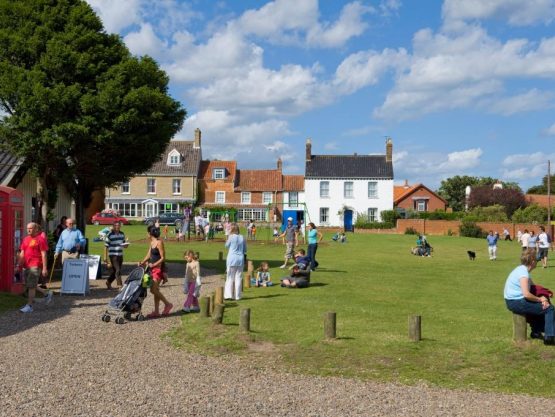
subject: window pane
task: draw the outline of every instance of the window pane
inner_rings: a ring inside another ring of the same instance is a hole
[[[368,185],[368,198],[378,198],[377,182],[369,182]]]
[[[268,204],[272,203],[272,193],[270,192],[264,192],[263,195],[263,202],[264,204]]]
[[[147,179],[147,192],[150,193],[155,193],[156,191],[156,180],[151,178]]]
[[[225,203],[225,192],[221,191],[216,191],[215,196],[215,202],[218,203]]]
[[[241,193],[241,203],[245,204],[249,204],[251,201],[251,193],[249,192],[245,192]]]
[[[320,208],[320,223],[328,223],[329,219],[329,208]]]
[[[130,191],[130,189],[129,182],[123,182],[122,185],[122,193],[129,193]]]
[[[368,211],[368,220],[372,222],[378,221],[377,220],[377,208],[369,208]]]
[[[320,197],[323,198],[329,198],[329,182],[327,181],[321,181],[320,184]]]
[[[344,198],[353,198],[353,182],[345,182],[344,185]]]
[[[225,173],[224,169],[214,169],[213,174],[213,178],[216,179],[224,179],[225,175]]]
[[[296,207],[298,203],[298,192],[290,192],[289,195],[289,206],[294,207]]]
[[[172,190],[173,188],[173,194],[181,194],[181,180],[179,179],[173,179]]]

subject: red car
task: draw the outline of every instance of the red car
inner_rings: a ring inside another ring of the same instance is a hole
[[[99,212],[92,216],[91,221],[94,225],[111,225],[116,221],[120,222],[125,225],[129,224],[129,222],[126,218],[122,217],[115,213],[111,212]]]

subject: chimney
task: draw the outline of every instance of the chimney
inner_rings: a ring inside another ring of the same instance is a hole
[[[392,140],[389,136],[386,140],[386,162],[392,162],[392,157],[393,147]]]
[[[281,158],[278,158],[277,163],[277,170],[282,171],[282,162]]]
[[[194,148],[200,148],[201,146],[201,130],[198,128],[196,128],[194,133]]]
[[[405,179],[405,181],[404,188],[406,189],[410,188],[409,187],[408,179]]]
[[[310,161],[311,159],[311,140],[309,137],[306,141],[306,161]]]

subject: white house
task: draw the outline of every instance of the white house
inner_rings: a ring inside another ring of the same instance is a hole
[[[386,139],[386,155],[319,155],[311,155],[311,142],[309,138],[306,143],[305,188],[305,197],[310,220],[321,226],[343,227],[347,230],[351,230],[359,213],[367,214],[371,221],[381,221],[381,211],[393,209],[393,186],[392,139]]]

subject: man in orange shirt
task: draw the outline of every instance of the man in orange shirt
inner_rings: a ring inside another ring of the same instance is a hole
[[[19,263],[22,268],[25,268],[25,284],[28,291],[28,301],[26,305],[19,310],[23,313],[30,313],[34,310],[32,306],[35,296],[37,290],[45,296],[46,305],[50,303],[53,295],[52,291],[44,290],[38,286],[41,275],[47,277],[47,259],[46,257],[48,246],[45,238],[39,233],[39,229],[37,223],[28,223],[27,230],[28,235],[24,238],[20,248],[20,254]]]

